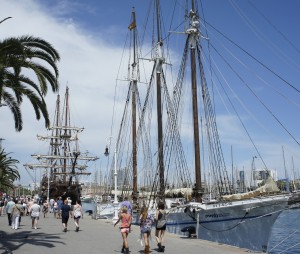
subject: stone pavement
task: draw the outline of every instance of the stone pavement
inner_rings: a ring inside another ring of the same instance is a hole
[[[120,253],[122,244],[121,235],[117,226],[113,227],[111,220],[93,220],[91,216],[85,215],[83,220],[80,220],[80,228],[79,232],[75,232],[75,226],[73,221],[70,217],[67,233],[62,232],[61,220],[53,218],[53,214],[48,214],[48,218],[40,218],[38,229],[31,229],[31,221],[29,216],[22,217],[20,229],[14,230],[9,227],[6,215],[0,217],[0,254],[12,253],[17,254],[59,254],[63,253],[66,254],[70,253],[75,254],[101,254]],[[165,243],[166,247],[165,254],[172,253],[197,254],[199,253],[206,254],[236,254],[249,253],[249,251],[229,246],[196,239],[189,239],[182,236],[166,233]],[[130,254],[139,254],[144,252],[139,239],[139,227],[133,226],[128,238],[130,250]],[[150,253],[154,254],[158,253],[153,230],[152,235],[152,239],[150,242]]]

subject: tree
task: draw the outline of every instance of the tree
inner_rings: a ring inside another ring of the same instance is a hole
[[[20,162],[19,161],[8,156],[9,154],[4,151],[4,149],[0,150],[0,190],[6,191],[7,190],[14,187],[13,183],[15,182],[13,181],[20,179],[20,175],[16,164]]]
[[[58,73],[57,63],[60,59],[58,52],[54,49],[50,43],[42,39],[30,36],[22,36],[17,38],[13,37],[0,41],[0,108],[3,104],[9,107],[14,117],[16,131],[21,131],[23,126],[22,117],[20,107],[24,96],[29,99],[34,109],[36,115],[36,119],[39,120],[42,114],[45,120],[45,126],[49,128],[50,122],[49,117],[44,97],[47,93],[49,84],[51,87],[53,92],[57,92],[59,87],[58,80]],[[52,69],[55,72],[53,73],[41,63],[47,63]],[[37,82],[31,79],[32,73],[36,78]]]

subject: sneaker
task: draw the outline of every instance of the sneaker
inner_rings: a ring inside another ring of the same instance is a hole
[[[37,229],[37,227],[34,227],[34,229]]]
[[[63,231],[63,232],[67,232],[67,228],[66,227]]]

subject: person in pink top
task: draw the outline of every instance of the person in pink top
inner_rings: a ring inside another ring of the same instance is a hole
[[[121,221],[120,229],[123,241],[123,246],[121,252],[122,253],[129,254],[129,249],[127,237],[130,231],[131,224],[132,220],[132,218],[131,214],[128,214],[127,211],[127,207],[125,206],[121,208],[121,211],[119,215],[119,219],[117,221],[114,225],[114,226]]]

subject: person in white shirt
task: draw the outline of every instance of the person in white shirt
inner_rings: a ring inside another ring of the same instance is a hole
[[[30,213],[32,221],[32,229],[37,229],[37,226],[39,218],[41,208],[40,205],[37,204],[37,200],[35,198],[34,200],[34,204],[31,206]]]

